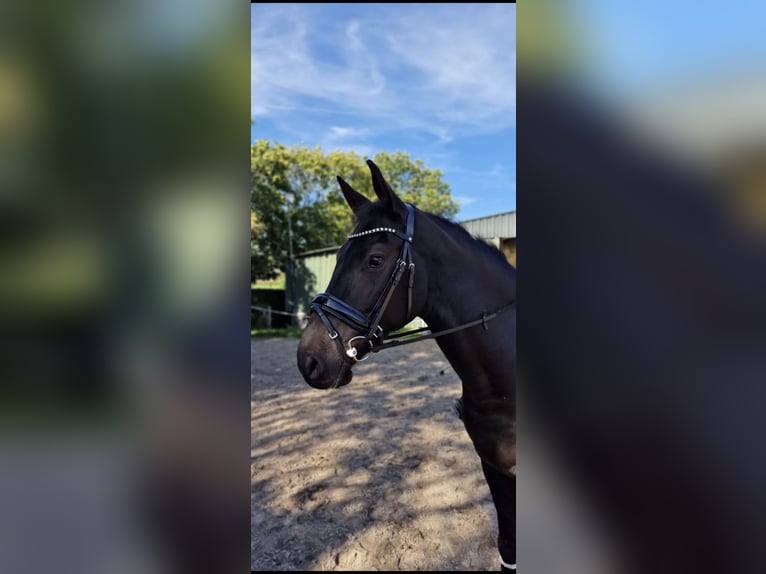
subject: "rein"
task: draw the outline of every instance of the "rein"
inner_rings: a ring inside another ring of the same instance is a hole
[[[412,258],[411,245],[413,241],[415,209],[411,204],[405,204],[407,209],[406,229],[405,233],[389,227],[380,227],[348,235],[348,240],[381,232],[392,233],[403,241],[402,252],[387,283],[368,316],[329,293],[321,293],[313,298],[310,307],[320,318],[328,331],[330,339],[335,341],[340,351],[355,362],[365,360],[373,353],[385,349],[446,335],[479,325],[488,330],[487,322],[493,319],[513,305],[514,301],[489,314],[485,310],[479,319],[455,327],[405,340],[400,339],[431,329],[427,327],[390,335],[385,341],[380,323],[391,298],[405,271],[409,272],[406,316],[409,317],[412,309],[412,294],[414,281],[415,265]],[[344,345],[342,338],[330,319],[330,315],[340,320],[357,331],[365,334],[353,337]],[[358,350],[352,343],[358,339],[369,344],[369,348],[361,357]]]
[[[429,327],[425,327],[391,335],[388,339],[376,347],[372,347],[371,352],[378,352],[384,349],[403,345],[418,342],[422,340],[434,338],[456,332],[479,325],[483,326],[484,330],[488,330],[487,322],[493,319],[498,315],[512,306],[515,302],[513,301],[490,314],[484,312],[481,318],[455,327],[405,340],[397,340],[397,339],[418,333],[431,330]]]

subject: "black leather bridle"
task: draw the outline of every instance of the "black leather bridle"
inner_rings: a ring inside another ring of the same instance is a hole
[[[390,278],[369,314],[365,314],[329,293],[322,293],[314,296],[309,310],[316,312],[326,327],[331,339],[335,340],[341,353],[355,362],[365,360],[373,353],[392,347],[438,337],[479,325],[488,330],[487,322],[493,319],[502,312],[515,304],[514,299],[498,310],[488,314],[484,309],[481,318],[444,330],[406,339],[402,339],[431,329],[426,327],[392,335],[384,342],[385,335],[380,323],[390,300],[405,271],[409,271],[407,303],[407,319],[412,311],[412,298],[415,270],[411,248],[414,232],[415,208],[410,204],[405,204],[407,209],[406,231],[404,233],[392,228],[380,227],[349,235],[348,240],[381,232],[391,233],[403,240],[402,250]],[[330,314],[363,335],[354,336],[345,344],[329,318]],[[358,350],[353,344],[357,339],[368,344],[368,349],[361,357]]]
[[[414,231],[415,208],[410,204],[405,204],[407,209],[406,229],[404,233],[393,228],[380,227],[349,235],[348,240],[382,232],[392,233],[403,241],[402,250],[388,281],[372,309],[367,315],[329,293],[321,293],[313,298],[310,310],[315,311],[323,322],[329,333],[331,339],[335,340],[341,352],[354,361],[360,361],[369,357],[375,345],[382,343],[384,335],[380,323],[391,298],[405,271],[409,271],[407,305],[407,318],[412,311],[412,294],[415,270],[411,248]],[[329,315],[335,317],[362,334],[354,337],[344,344],[340,335],[331,322]],[[357,340],[368,343],[369,348],[361,357],[357,348],[352,344]]]

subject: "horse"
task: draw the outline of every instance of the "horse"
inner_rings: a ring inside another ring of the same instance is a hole
[[[476,451],[496,510],[500,570],[516,570],[516,398],[515,377],[516,355],[516,270],[497,248],[474,237],[455,222],[421,210],[399,198],[374,162],[367,160],[377,201],[372,201],[352,188],[340,175],[336,177],[342,193],[354,215],[355,227],[337,254],[337,262],[326,291],[314,296],[297,351],[297,367],[309,386],[320,389],[338,388],[351,383],[353,364],[391,347],[433,338],[461,381],[462,395],[456,408]],[[428,327],[404,333],[395,333],[419,316]]]

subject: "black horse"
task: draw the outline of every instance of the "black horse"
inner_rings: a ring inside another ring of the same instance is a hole
[[[356,227],[338,253],[336,266],[326,293],[318,294],[312,302],[310,316],[297,351],[298,368],[309,385],[322,389],[339,387],[350,383],[354,363],[388,347],[433,337],[461,380],[463,396],[458,410],[479,457],[497,512],[501,569],[516,569],[515,542],[516,393],[515,386],[516,345],[516,271],[497,248],[475,238],[457,224],[419,210],[399,199],[374,163],[368,160],[375,192],[380,201],[371,202],[338,176],[341,191],[355,215]],[[388,338],[388,334],[402,327],[416,317],[422,317],[431,333],[408,338]]]

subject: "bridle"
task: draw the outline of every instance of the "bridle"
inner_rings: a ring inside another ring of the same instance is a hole
[[[481,318],[452,328],[404,340],[399,339],[430,329],[426,327],[392,335],[384,341],[385,336],[380,323],[395,289],[399,283],[405,271],[409,271],[407,303],[407,318],[412,310],[412,298],[415,270],[411,249],[414,233],[415,208],[410,204],[405,204],[407,209],[406,229],[404,233],[390,227],[380,227],[348,235],[348,240],[381,232],[392,233],[403,241],[402,250],[388,281],[369,314],[364,314],[328,292],[315,295],[310,306],[310,310],[316,312],[328,330],[330,338],[336,342],[341,353],[355,362],[366,360],[374,352],[378,352],[384,349],[449,334],[481,324],[487,330],[487,322],[513,305],[515,300],[488,315],[484,310]],[[333,316],[360,333],[344,344],[342,338],[331,322],[329,315]],[[366,342],[370,348],[360,357],[358,350],[352,343],[358,340]]]
[[[407,317],[409,317],[412,307],[412,297],[415,269],[411,248],[414,231],[415,208],[410,204],[405,204],[407,209],[406,229],[404,233],[390,227],[380,227],[348,235],[348,240],[381,232],[392,233],[403,241],[402,249],[391,275],[387,283],[369,314],[365,314],[329,293],[321,293],[313,298],[310,308],[320,317],[328,331],[331,339],[335,340],[342,353],[355,361],[360,361],[369,357],[376,343],[382,343],[383,333],[380,323],[395,289],[399,283],[405,271],[409,272],[407,304]],[[328,315],[332,315],[357,331],[364,334],[353,337],[344,345],[340,335],[333,325]],[[352,343],[357,340],[366,341],[370,349],[360,357],[357,349]]]

